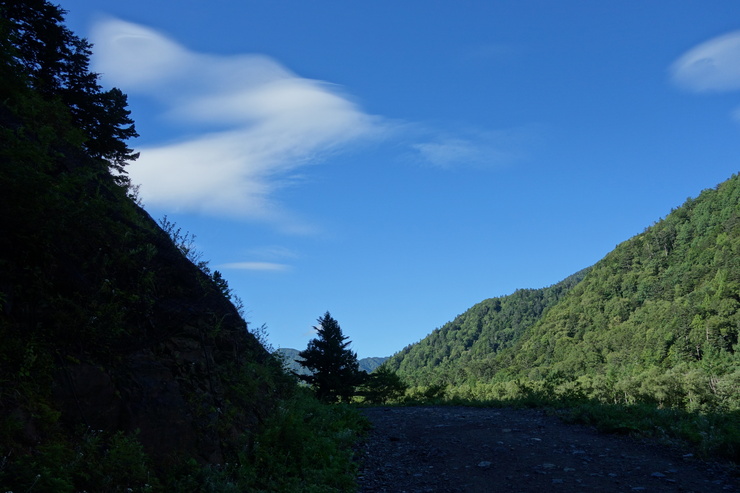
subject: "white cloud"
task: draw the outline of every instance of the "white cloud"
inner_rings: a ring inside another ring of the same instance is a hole
[[[699,45],[688,51],[671,65],[670,72],[673,82],[684,89],[697,92],[707,92],[714,91],[719,92],[736,90],[740,89],[740,31],[735,31],[719,37],[714,38]]]
[[[299,77],[269,57],[258,55],[220,56],[194,53],[158,32],[142,26],[112,19],[99,22],[92,36],[95,47],[94,69],[103,75],[106,83],[122,87],[126,93],[146,95],[164,104],[167,116],[174,122],[193,125],[202,133],[204,126],[212,131],[180,142],[140,149],[142,157],[127,168],[133,182],[141,184],[141,195],[145,203],[183,212],[190,211],[247,218],[271,222],[290,232],[305,232],[307,228],[275,199],[275,192],[295,179],[295,170],[381,131],[381,120],[365,113],[334,85]]]
[[[192,212],[267,222],[285,232],[296,234],[315,233],[314,228],[295,211],[287,209],[279,199],[279,190],[302,180],[301,169],[372,138],[392,136],[405,140],[415,161],[442,168],[500,166],[521,160],[532,135],[531,128],[500,131],[452,130],[442,133],[414,123],[392,121],[367,114],[337,86],[325,82],[301,78],[272,58],[256,54],[225,56],[196,53],[153,29],[115,19],[107,19],[98,23],[91,36],[95,47],[94,70],[102,74],[106,84],[118,86],[132,96],[148,98],[163,109],[161,116],[188,138],[139,149],[141,157],[127,167],[132,181],[140,186],[140,195],[146,205],[174,212]]]
[[[290,265],[268,262],[235,262],[233,263],[229,263],[221,264],[220,268],[227,269],[251,270],[264,271],[285,271],[290,269]]]

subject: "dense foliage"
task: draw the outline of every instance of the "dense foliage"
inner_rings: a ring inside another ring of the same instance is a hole
[[[642,233],[623,243],[596,265],[583,280],[503,357],[501,361],[511,364],[511,373],[534,380],[546,379],[555,382],[580,379],[582,389],[606,400],[628,402],[647,401],[670,406],[685,406],[690,409],[740,409],[740,355],[738,351],[738,334],[740,329],[740,178],[736,175],[714,189],[706,190]]]
[[[380,365],[373,373],[369,374],[359,389],[358,395],[362,397],[363,403],[367,403],[372,405],[383,404],[392,401],[396,402],[404,396],[408,388],[408,386],[397,373],[393,371],[386,365]]]
[[[98,81],[98,75],[89,70],[91,44],[73,34],[63,23],[65,11],[45,0],[1,0],[2,29],[4,42],[2,46],[3,68],[5,75],[31,89],[46,102],[57,103],[81,139],[79,143],[89,157],[101,161],[117,173],[117,178],[125,182],[123,175],[126,163],[137,158],[138,154],[128,147],[126,140],[137,136],[127,105],[127,96],[118,89],[103,90]]]

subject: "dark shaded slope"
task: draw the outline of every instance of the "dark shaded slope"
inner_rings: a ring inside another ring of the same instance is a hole
[[[245,322],[211,277],[190,262],[164,231],[130,198],[125,179],[110,173],[111,163],[90,151],[96,129],[79,130],[68,105],[53,91],[38,91],[44,81],[24,73],[24,60],[15,46],[2,42],[0,51],[0,211],[0,452],[0,483],[7,489],[58,491],[98,490],[123,484],[140,488],[157,482],[146,461],[170,475],[177,464],[220,463],[247,451],[259,423],[269,416],[278,398],[295,388],[276,362],[248,331]],[[51,32],[60,18],[55,7],[42,1],[14,3],[35,21],[50,14],[45,32]],[[1,17],[0,30],[5,37],[11,24]],[[71,44],[77,39],[66,33]]]
[[[352,445],[363,421],[349,408],[323,405],[282,371],[282,364],[259,344],[233,304],[227,282],[197,259],[177,227],[163,220],[164,231],[136,204],[124,170],[128,161],[137,157],[125,142],[136,134],[121,90],[103,91],[88,69],[90,46],[63,26],[64,10],[44,0],[0,1],[0,309],[0,491],[86,491],[344,491],[353,489]]]
[[[220,463],[230,439],[252,428],[272,406],[267,391],[285,385],[277,363],[256,341],[237,312],[208,276],[193,265],[146,213],[131,202],[121,187],[83,155],[64,152],[64,143],[48,151],[53,158],[37,157],[35,149],[26,154],[18,152],[21,140],[4,147],[0,186],[3,213],[0,222],[0,323],[1,415],[6,428],[15,430],[4,442],[22,447],[40,442],[61,431],[59,426],[81,424],[96,430],[140,431],[140,440],[155,457],[186,455]]]

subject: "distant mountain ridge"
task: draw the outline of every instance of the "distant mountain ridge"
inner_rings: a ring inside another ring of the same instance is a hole
[[[481,302],[425,338],[392,356],[387,364],[412,384],[464,386],[471,392],[488,392],[490,397],[504,391],[507,382],[529,382],[541,388],[563,389],[612,402],[646,401],[692,409],[723,408],[740,409],[740,227],[740,177],[735,176],[691,199],[643,232],[622,243],[593,266],[553,286],[537,290],[520,290],[510,295]]]
[[[287,369],[298,374],[308,374],[308,370],[296,362],[295,360],[300,359],[298,355],[299,350],[290,348],[278,348],[277,353],[282,356],[285,365]],[[368,357],[366,358],[358,359],[359,369],[370,373],[390,358],[387,357]]]

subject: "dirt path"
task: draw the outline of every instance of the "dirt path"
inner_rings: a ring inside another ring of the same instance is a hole
[[[557,418],[536,410],[453,407],[416,407],[363,409],[374,427],[361,447],[362,460],[360,492],[416,493],[421,492],[602,492],[740,492],[739,479],[729,468],[700,461],[680,450],[619,436],[601,434],[588,427],[564,424]]]

